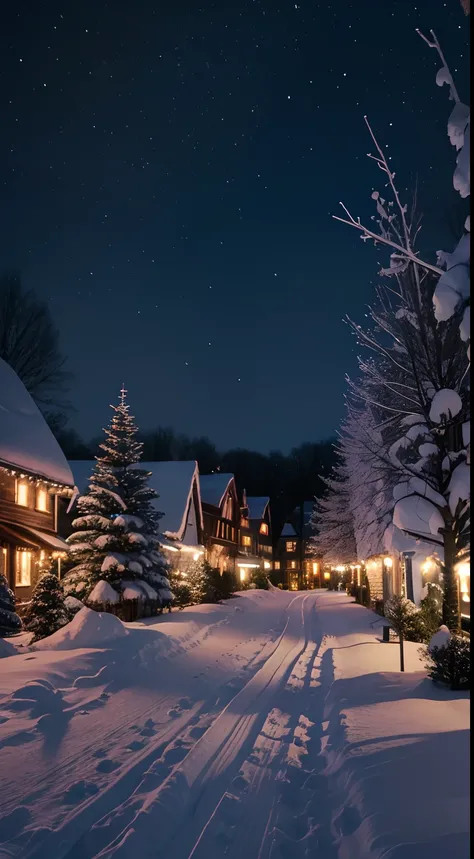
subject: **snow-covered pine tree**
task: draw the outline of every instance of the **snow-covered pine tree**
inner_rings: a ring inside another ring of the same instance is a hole
[[[20,618],[15,611],[15,599],[13,591],[9,587],[6,577],[0,574],[0,637],[7,637],[17,633],[21,630],[22,626]]]
[[[213,569],[206,560],[199,558],[191,563],[187,570],[186,582],[189,588],[191,603],[198,604],[215,601],[213,596],[212,575]]]
[[[77,500],[79,515],[73,522],[74,532],[68,539],[72,555],[77,563],[68,573],[65,580],[66,592],[84,601],[101,579],[109,583],[118,593],[135,594],[146,600],[169,600],[170,590],[166,563],[158,548],[158,524],[162,514],[158,513],[152,503],[158,496],[148,484],[150,473],[138,467],[143,445],[136,439],[138,431],[126,400],[126,389],[121,389],[118,406],[111,406],[113,413],[109,426],[105,431],[105,440],[100,446],[103,454],[99,456],[87,492]]]
[[[38,580],[36,585],[24,619],[24,626],[26,630],[33,633],[32,642],[40,640],[52,634],[69,622],[70,616],[66,608],[64,591],[61,583],[56,575],[50,572],[45,572]]]

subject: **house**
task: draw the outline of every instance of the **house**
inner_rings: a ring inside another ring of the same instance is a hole
[[[237,568],[239,569],[241,582],[248,579],[250,570],[254,568],[262,567],[268,571],[272,569],[273,550],[272,543],[270,511],[270,499],[266,497],[247,497],[244,489],[241,506],[239,537],[239,550],[237,560]]]
[[[227,473],[216,472],[212,474],[200,476],[201,497],[203,516],[204,542],[207,559],[211,565],[218,568],[222,573],[226,571],[235,572],[238,568],[238,561],[240,518],[240,507],[234,475]]]
[[[314,556],[311,544],[311,519],[313,504],[311,500],[295,508],[292,515],[284,525],[276,547],[274,568],[279,576],[281,586],[292,590],[311,589],[321,586],[321,563]]]
[[[60,447],[41,413],[23,384],[12,368],[0,358],[0,574],[5,576],[20,603],[28,601],[38,578],[43,571],[55,570],[61,574],[61,560],[66,557],[67,546],[60,536],[65,515],[65,507],[73,493],[74,481],[71,471]]]
[[[166,557],[173,569],[184,572],[189,563],[203,554],[203,525],[198,466],[197,461],[164,461],[162,462],[139,462],[136,467],[150,472],[149,485],[159,496],[153,503],[155,507],[162,515],[159,524],[160,531],[159,542]],[[79,496],[85,492],[95,466],[95,461],[70,461],[70,465]],[[69,528],[69,534],[72,529],[72,522]]]

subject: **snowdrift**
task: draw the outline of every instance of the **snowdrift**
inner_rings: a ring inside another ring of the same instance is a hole
[[[0,659],[6,657],[15,655],[17,651],[15,647],[9,642],[2,638],[0,638]]]
[[[103,648],[113,641],[127,636],[128,632],[123,623],[112,614],[96,612],[84,606],[76,615],[73,620],[57,632],[37,643],[34,648],[41,650],[65,650],[89,648]]]

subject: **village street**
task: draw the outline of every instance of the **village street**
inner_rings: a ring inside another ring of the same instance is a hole
[[[406,674],[398,672],[398,646],[382,643],[376,616],[354,603],[344,594],[318,591],[293,594],[275,590],[246,592],[219,606],[202,605],[158,619],[123,626],[115,617],[93,614],[95,626],[79,629],[76,640],[64,641],[62,630],[36,649],[0,662],[0,857],[71,859],[102,857],[135,857],[261,859],[389,857],[442,856],[447,838],[457,859],[468,855],[468,695],[435,690],[417,656],[417,645],[408,645]],[[452,833],[453,802],[456,806],[456,833]]]

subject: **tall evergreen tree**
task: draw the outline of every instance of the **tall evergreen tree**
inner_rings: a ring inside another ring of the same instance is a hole
[[[99,457],[87,491],[78,501],[79,517],[72,522],[75,531],[68,539],[72,554],[77,563],[68,573],[65,583],[66,592],[85,600],[100,580],[105,580],[120,593],[129,588],[132,582],[146,598],[153,599],[169,593],[169,582],[166,576],[166,564],[157,547],[158,524],[162,514],[156,511],[152,503],[158,496],[148,484],[150,473],[137,467],[142,451],[142,445],[137,439],[138,430],[126,401],[126,391],[122,386],[118,406],[111,406],[113,414],[109,427],[105,431],[105,441],[100,445],[103,455]]]

